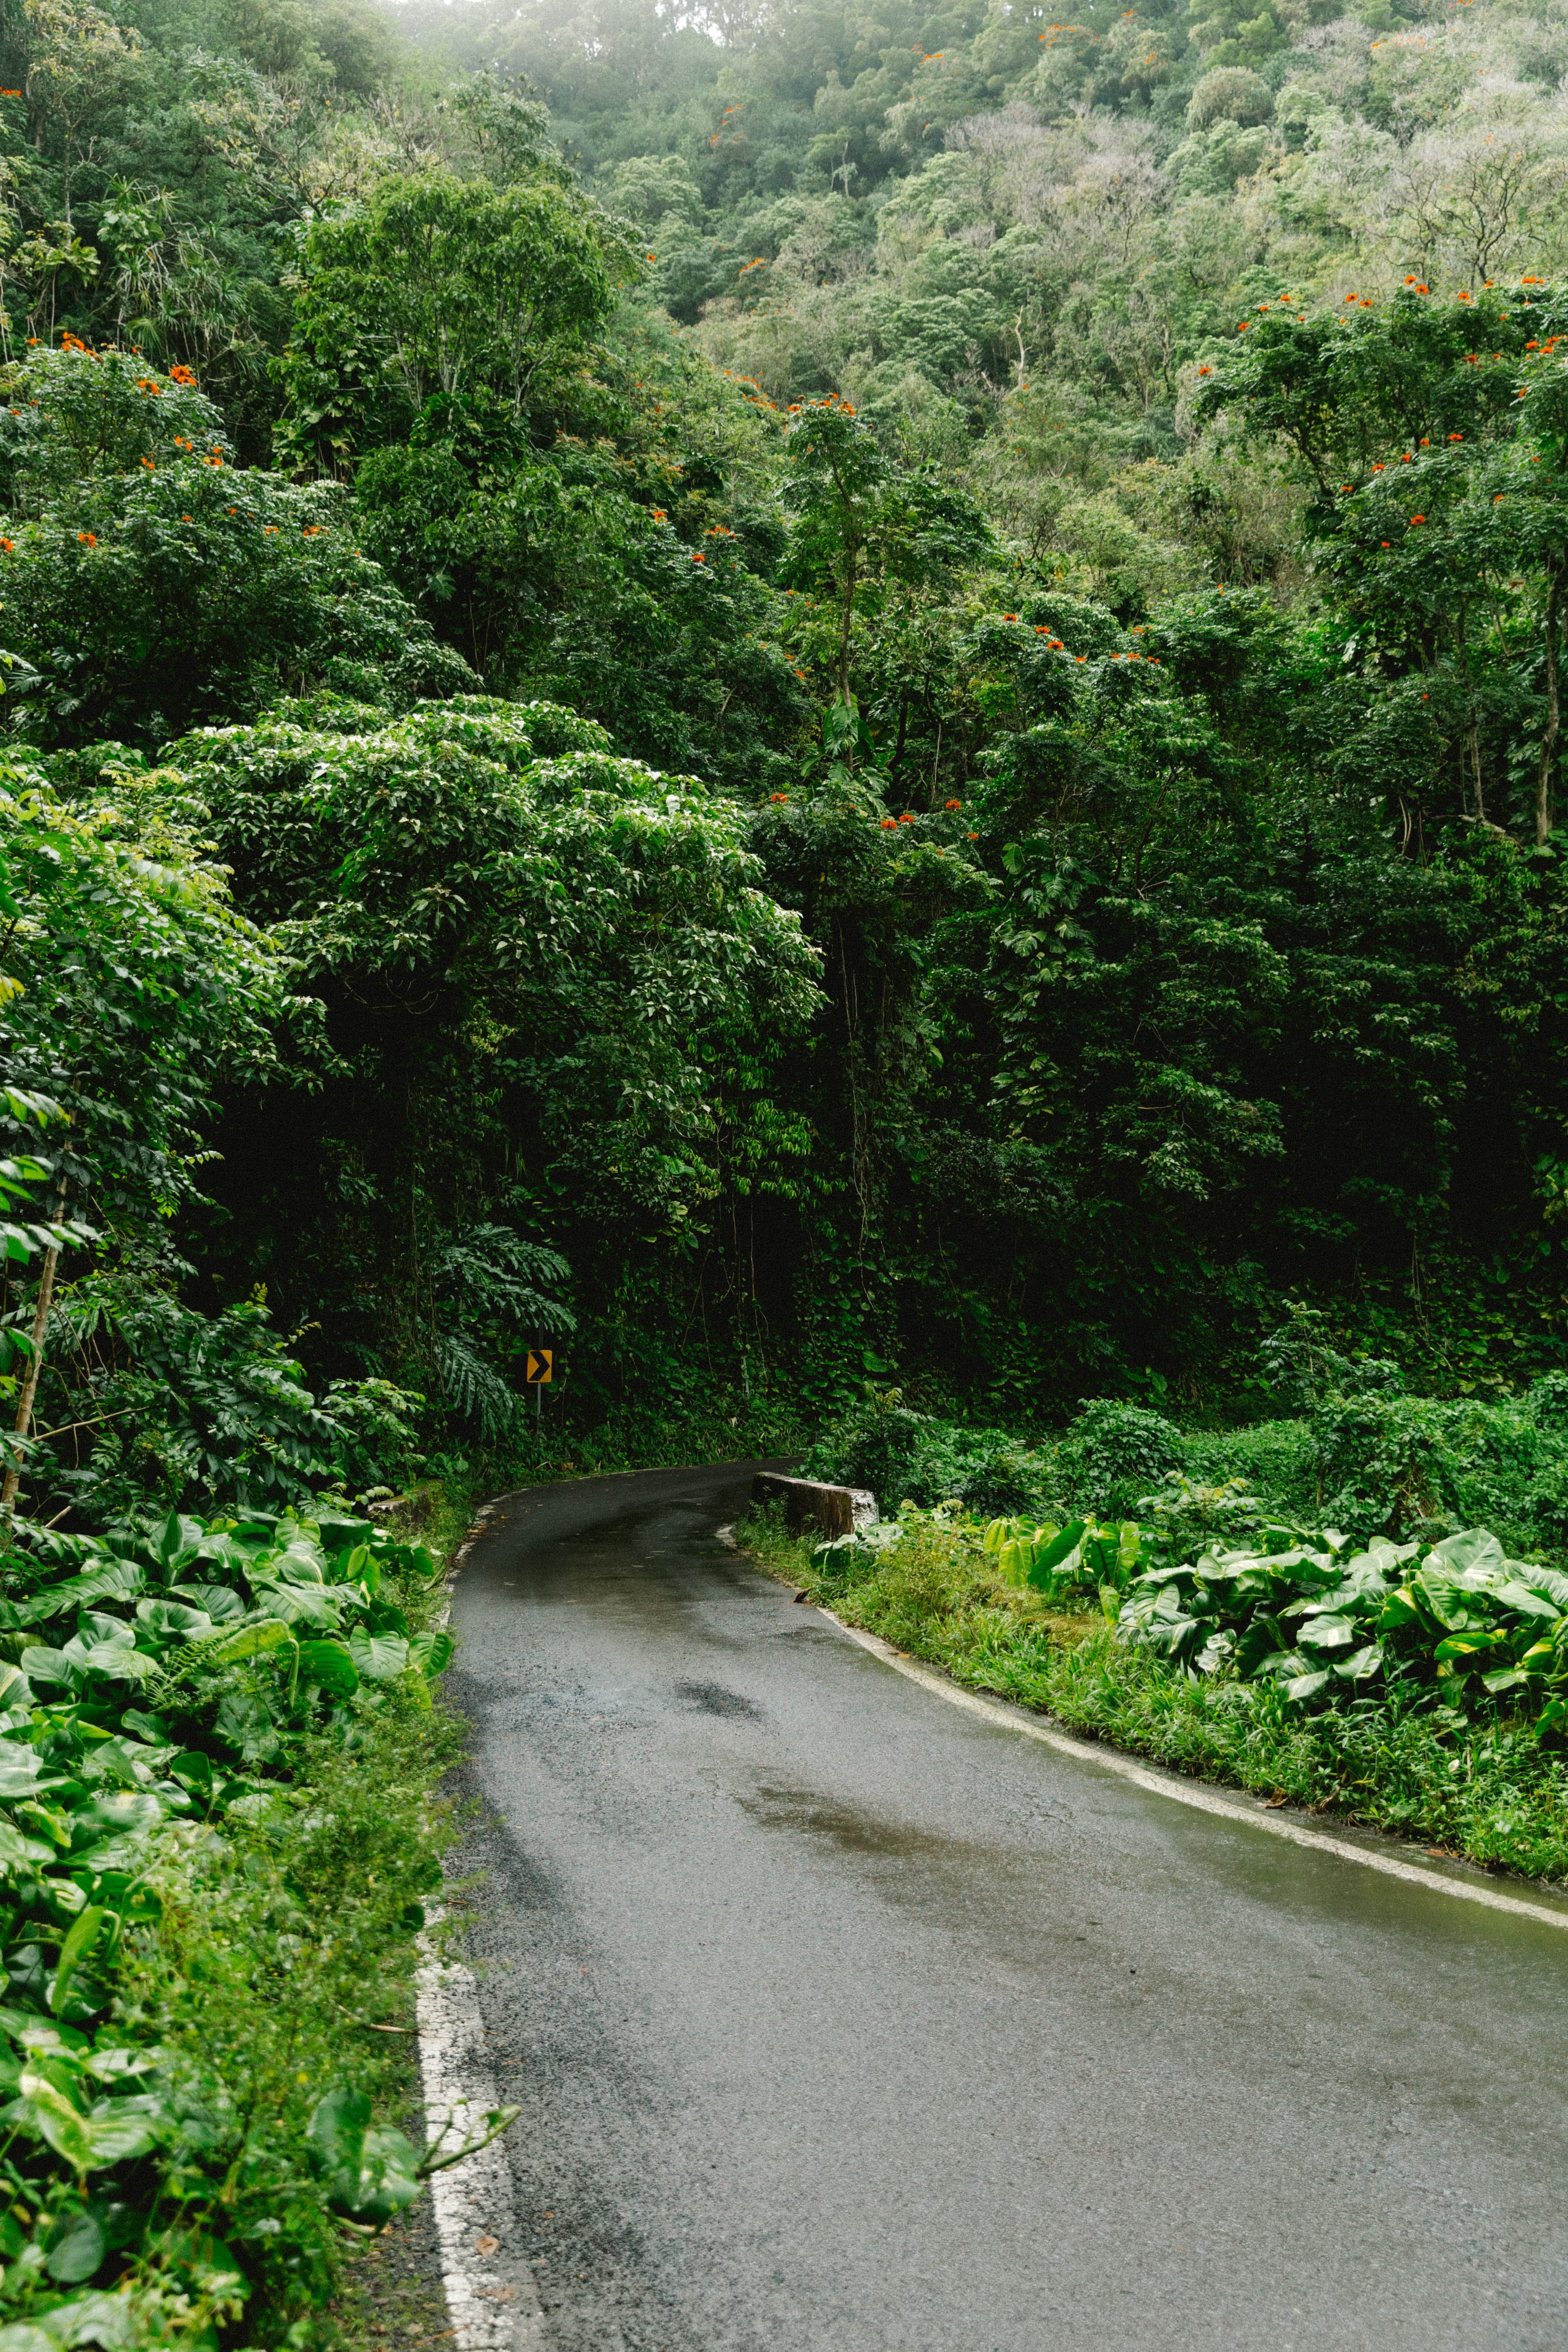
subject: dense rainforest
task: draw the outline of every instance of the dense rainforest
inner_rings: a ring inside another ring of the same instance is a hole
[[[319,0],[18,0],[0,23],[0,472],[10,1381],[31,1395],[24,1507],[71,1525],[261,1483],[285,1496],[323,1460],[351,1484],[491,1453],[594,1458],[794,1437],[876,1383],[946,1412],[1045,1430],[1101,1395],[1215,1425],[1289,1403],[1268,1367],[1297,1329],[1441,1396],[1514,1391],[1565,1360],[1561,645],[1568,530],[1567,13],[1495,1],[1332,16],[1325,0],[1093,9],[1071,26],[1022,5],[714,10]],[[541,1346],[557,1370],[542,1398],[521,1376]]]
[[[1070,25],[1012,0],[719,0],[684,15],[647,0],[0,0],[0,2352],[355,2347],[385,2337],[390,2273],[358,2260],[432,2173],[516,2116],[413,2116],[411,1989],[449,1820],[444,1573],[481,1493],[584,1469],[778,1455],[878,1491],[881,1524],[815,1547],[763,1513],[735,1538],[812,1595],[956,1675],[1162,1760],[1540,1877],[1568,1874],[1568,961],[1563,675],[1568,559],[1568,0],[1099,0]]]

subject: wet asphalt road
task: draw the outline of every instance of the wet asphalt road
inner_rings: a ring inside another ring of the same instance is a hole
[[[1563,2104],[1568,1934],[1430,1893],[1186,1809],[951,1707],[891,1670],[713,1539],[743,1506],[750,1472],[735,1465],[544,1487],[500,1505],[457,1585],[455,1696],[477,1723],[469,1786],[484,1809],[467,1856],[483,1873],[473,1939],[499,2090],[525,2109],[510,2139],[516,2208],[492,2225],[531,2259],[561,2352],[1560,2352],[1568,2340],[1568,2119]]]

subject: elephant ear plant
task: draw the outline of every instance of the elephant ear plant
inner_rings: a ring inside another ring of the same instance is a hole
[[[223,1852],[226,1824],[257,1821],[290,1799],[293,1759],[307,1738],[353,1746],[396,1696],[429,1707],[428,1685],[451,1654],[448,1633],[412,1630],[404,1605],[437,1574],[432,1553],[359,1517],[254,1514],[207,1520],[172,1515],[162,1525],[107,1540],[21,1528],[0,1613],[0,2352],[57,2352],[65,2346],[215,2341],[210,2326],[244,2310],[258,2256],[289,2224],[287,2214],[261,2217],[234,2237],[235,2194],[225,2124],[171,2053],[127,2026],[117,1988],[127,1940],[156,1932],[163,1906],[192,1857]],[[517,2111],[499,2110],[455,2144],[449,2132],[422,2155],[399,2132],[374,2128],[369,2095],[346,2079],[326,2088],[309,2124],[307,2158],[321,2199],[348,2229],[379,2229],[416,2196],[423,2180],[506,2127]],[[425,1923],[415,1902],[400,1921],[410,1937]]]

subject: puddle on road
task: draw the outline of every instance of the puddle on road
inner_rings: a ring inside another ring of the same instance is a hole
[[[681,1680],[674,1685],[677,1696],[688,1706],[700,1712],[722,1718],[744,1718],[761,1722],[766,1719],[764,1710],[741,1694],[718,1684],[705,1681]]]

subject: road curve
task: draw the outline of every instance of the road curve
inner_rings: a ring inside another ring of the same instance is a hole
[[[512,2208],[490,2224],[538,2281],[555,2352],[1560,2352],[1568,2337],[1568,2127],[1563,2103],[1568,1937],[1212,1819],[951,1707],[869,1654],[714,1540],[745,1502],[748,1465],[536,1488],[499,1505],[456,1586],[453,1698],[473,1717],[473,1940],[497,2088],[524,2111],[509,2139]]]

